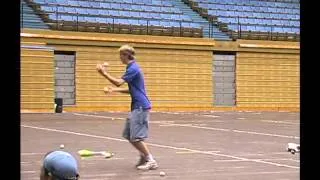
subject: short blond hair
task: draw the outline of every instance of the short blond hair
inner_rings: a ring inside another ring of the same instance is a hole
[[[123,45],[117,50],[120,52],[125,52],[123,51],[129,52],[133,57],[135,54],[135,50],[132,46],[128,45]]]

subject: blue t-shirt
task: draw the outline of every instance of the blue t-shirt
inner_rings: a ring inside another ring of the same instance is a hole
[[[133,62],[127,65],[125,74],[121,78],[128,83],[129,90],[131,98],[131,110],[142,108],[143,109],[150,109],[151,107],[151,101],[150,103],[148,96],[147,98],[145,87],[143,74],[138,64],[134,61]]]
[[[44,158],[44,168],[48,171],[53,175],[59,179],[63,179],[74,178],[78,175],[78,168],[76,159],[70,154],[64,151],[54,151],[50,153]]]

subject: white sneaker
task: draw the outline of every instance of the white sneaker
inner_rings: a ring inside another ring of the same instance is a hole
[[[142,165],[138,166],[137,169],[142,170],[154,170],[158,168],[158,165],[156,161],[154,160],[152,161],[147,161]]]
[[[138,162],[135,167],[141,166],[142,165],[146,163],[146,159],[142,156],[140,156],[140,158]]]

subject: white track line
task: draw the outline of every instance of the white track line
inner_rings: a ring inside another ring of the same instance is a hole
[[[21,153],[21,156],[26,156],[39,155],[44,155],[46,153]]]
[[[238,157],[224,154],[216,153],[208,151],[195,150],[193,149],[177,147],[166,145],[157,144],[153,143],[146,143],[149,145],[155,147],[165,148],[168,149],[172,149],[180,151],[188,151],[195,152],[200,154],[204,154],[217,156],[224,157],[232,158],[242,160],[259,163],[272,165],[280,167],[284,167],[296,169],[299,169],[299,167],[295,166],[291,166],[289,165],[276,163],[264,161],[262,160],[253,160],[245,158]],[[127,140],[116,138],[109,137],[103,136],[94,135],[83,133],[76,132],[70,131],[62,130],[47,128],[33,126],[25,125],[20,125],[25,128],[29,128],[47,131],[64,133],[69,134],[77,135],[82,136],[95,138],[112,140],[122,142],[126,142],[127,144]]]
[[[200,116],[207,117],[217,118],[221,116],[209,115],[197,115],[196,113],[196,116]]]
[[[85,174],[80,176],[83,178],[98,177],[113,177],[118,175],[115,173],[107,173],[105,174]]]
[[[35,171],[21,171],[21,174],[35,174],[37,172]]]
[[[268,120],[260,120],[263,122],[275,123],[284,124],[300,125],[300,123],[296,123],[284,121],[280,121]]]
[[[249,131],[238,130],[232,129],[216,128],[200,126],[198,126],[187,124],[170,124],[170,126],[185,127],[195,128],[202,129],[211,130],[222,131],[226,131],[240,133],[251,134],[267,136],[279,137],[286,138],[300,139],[299,137],[293,136],[282,135],[276,134],[264,133]]]
[[[277,137],[286,138],[296,139],[300,139],[300,137],[294,136],[281,135],[277,134],[265,133],[256,132],[252,131],[248,131],[232,129],[217,128],[201,126],[198,126],[190,124],[177,124],[171,123],[175,121],[150,121],[150,122],[162,124],[160,123],[163,122],[162,126],[170,126],[185,127],[203,129],[210,130],[223,131],[228,132],[232,132],[241,133],[258,135],[267,136]],[[116,118],[114,117],[110,117],[102,116],[92,115],[77,113],[73,113],[73,114],[81,116],[86,116],[100,118],[106,118],[110,119],[111,118]],[[116,119],[120,119],[122,118],[118,118]],[[124,119],[123,117],[122,119]]]
[[[115,119],[120,120],[125,120],[126,118],[111,117],[107,116],[94,115],[86,114],[76,113],[72,113],[75,115],[81,116],[94,117],[102,118],[109,119],[113,119],[111,120]]]
[[[249,159],[251,160],[255,160],[270,161],[280,161],[278,160],[283,161],[289,161],[299,162],[301,161],[292,159],[284,158],[275,158],[273,159]],[[229,160],[229,159],[227,160],[212,160],[215,162],[241,162],[246,160],[241,160],[235,159]]]

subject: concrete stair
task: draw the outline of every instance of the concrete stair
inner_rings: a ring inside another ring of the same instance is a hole
[[[186,4],[181,0],[171,0],[170,2],[176,7],[180,9],[184,14],[189,16],[192,20],[194,22],[201,24],[203,27],[203,31],[204,37],[209,38],[215,38],[213,39],[218,40],[230,41],[232,40],[227,34],[219,30],[216,26],[217,25],[211,25],[210,29],[208,20],[202,17],[201,15],[194,11],[192,9],[188,4]]]

